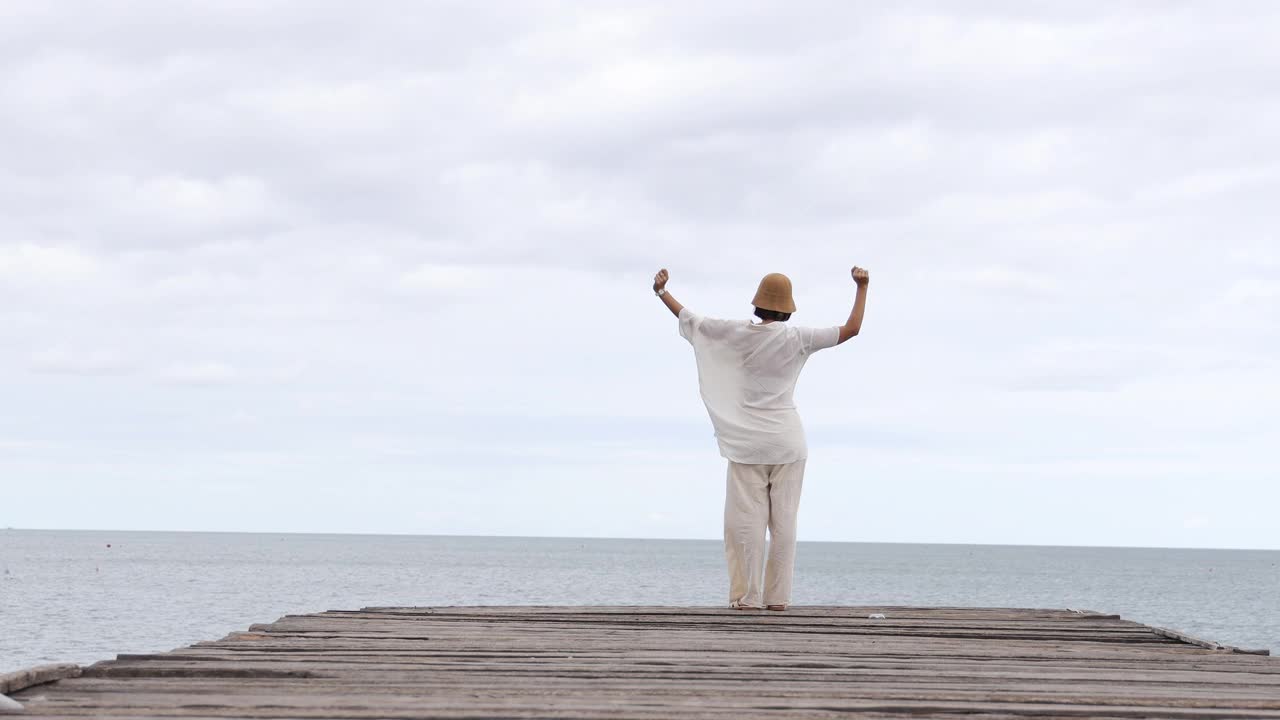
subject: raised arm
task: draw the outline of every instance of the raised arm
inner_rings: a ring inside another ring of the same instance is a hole
[[[869,282],[869,274],[867,270],[856,266],[850,271],[857,286],[855,303],[847,321],[840,329],[838,344],[843,343],[852,337],[859,334],[864,316]]]
[[[664,268],[659,271],[655,276],[653,287],[654,292],[658,294],[660,298],[669,310],[678,318],[683,307],[670,293],[665,291],[665,287],[669,278],[668,271]]]

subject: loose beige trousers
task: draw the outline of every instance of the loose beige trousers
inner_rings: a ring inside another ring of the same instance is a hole
[[[806,460],[772,465],[728,462],[725,510],[725,546],[730,582],[730,605],[736,607],[757,607],[790,604],[796,540],[796,520]],[[769,537],[766,569],[766,527]]]

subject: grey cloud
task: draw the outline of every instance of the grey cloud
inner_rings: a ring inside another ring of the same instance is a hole
[[[179,453],[141,461],[158,443],[196,454],[203,443],[240,456],[235,472],[253,476],[255,457],[282,490],[392,455],[405,477],[430,477],[430,438],[449,437],[452,478],[484,488],[486,444],[504,444],[501,474],[589,445],[595,462],[612,459],[638,477],[693,448],[715,460],[686,346],[647,290],[653,271],[668,265],[680,300],[704,313],[740,317],[761,274],[782,269],[795,279],[803,324],[837,324],[849,313],[851,264],[872,268],[873,295],[863,338],[812,362],[800,393],[816,446],[878,458],[877,472],[939,483],[960,445],[994,469],[1052,481],[1079,471],[1120,484],[1148,455],[1096,466],[1019,466],[1017,443],[1052,456],[1117,437],[1144,448],[1176,447],[1209,429],[1198,408],[1274,395],[1280,272],[1270,219],[1280,173],[1280,108],[1271,85],[1280,68],[1272,4],[985,2],[898,3],[509,4],[405,3],[355,10],[345,3],[4,3],[0,16],[0,366],[6,403],[19,412],[0,418],[4,436],[123,454],[118,473],[153,480],[185,462]],[[1240,411],[1262,434],[1213,437],[1248,469],[1262,466],[1275,421]],[[591,462],[555,462],[566,488],[593,482]],[[34,471],[57,477],[87,472],[49,457]],[[679,481],[695,486],[706,468],[689,462]],[[1101,428],[1074,441],[1057,439],[1079,426]]]
[[[100,375],[122,375],[134,372],[138,369],[136,363],[116,351],[96,349],[82,349],[52,348],[36,352],[30,359],[28,368],[33,372],[44,374],[57,374],[95,376]]]

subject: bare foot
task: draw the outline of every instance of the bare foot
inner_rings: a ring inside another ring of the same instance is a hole
[[[786,605],[768,605],[766,610],[772,611],[776,611],[778,612],[785,611],[787,607]]]

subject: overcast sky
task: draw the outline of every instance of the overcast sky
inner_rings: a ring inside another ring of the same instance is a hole
[[[1268,2],[498,3],[159,2],[3,2],[0,14],[0,527],[295,531],[719,538],[725,474],[697,388],[693,354],[649,285],[658,267],[670,268],[672,293],[700,314],[745,318],[759,277],[776,270],[794,279],[799,325],[842,324],[854,297],[850,266],[869,267],[873,279],[863,335],[811,359],[796,392],[811,444],[800,524],[801,540],[835,540],[1280,548],[1280,244],[1276,200],[1280,193],[1280,4]]]

